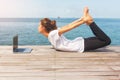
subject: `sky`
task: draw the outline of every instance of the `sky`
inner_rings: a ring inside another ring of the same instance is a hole
[[[120,0],[0,0],[0,18],[37,18],[48,17],[55,18],[59,16],[59,17],[66,18],[74,18],[74,17],[76,18],[81,17],[83,12],[83,8],[86,6],[88,6],[90,10],[90,13],[93,17],[98,18],[120,18],[120,9],[119,11],[120,5]]]

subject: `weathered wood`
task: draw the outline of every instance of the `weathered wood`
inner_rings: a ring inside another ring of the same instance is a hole
[[[12,50],[12,46],[0,46],[0,80],[120,80],[120,46],[111,46],[88,52],[81,53],[77,52],[63,52],[57,51],[51,48],[51,46],[19,46],[22,48],[24,47],[33,48],[33,51],[30,53],[13,53]]]

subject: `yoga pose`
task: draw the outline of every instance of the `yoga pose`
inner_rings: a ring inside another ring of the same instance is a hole
[[[86,7],[85,6],[82,18],[79,19],[67,25],[62,27],[59,29],[57,29],[56,23],[57,22],[53,20],[53,21],[47,18],[42,19],[39,26],[38,31],[45,36],[46,36],[54,48],[54,49],[62,51],[72,51],[83,52],[85,51],[97,49],[105,46],[109,45],[111,42],[110,38],[97,26],[93,19],[90,15],[89,13],[89,9]],[[87,38],[79,37],[73,40],[69,40],[63,36],[64,33],[69,31],[83,24],[86,23],[90,28],[95,36],[96,37],[91,37]]]

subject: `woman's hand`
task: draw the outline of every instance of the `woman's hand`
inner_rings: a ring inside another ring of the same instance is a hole
[[[90,21],[92,22],[93,21],[91,17],[89,15],[89,11],[88,7],[85,7],[83,13],[83,17],[67,25],[63,27],[59,30],[59,35],[60,35],[68,31],[70,31],[70,30],[75,28],[85,23],[87,24],[91,22]]]

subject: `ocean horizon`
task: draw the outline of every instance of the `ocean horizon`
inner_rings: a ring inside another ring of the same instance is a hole
[[[13,43],[13,37],[18,34],[19,38],[19,45],[50,45],[49,41],[48,40],[48,39],[38,32],[38,28],[39,22],[42,18],[0,18],[0,45],[12,45]],[[112,41],[111,45],[120,45],[120,18],[95,18],[94,20],[101,29],[109,36],[110,36],[110,37]],[[88,37],[92,37],[94,36],[90,29],[87,25],[84,24],[80,26],[79,27],[72,30],[64,34],[68,39],[72,40],[78,37],[82,37],[86,38]],[[78,18],[51,18],[49,19],[55,20],[57,21],[57,25],[59,28],[63,26],[68,24],[77,19]]]

